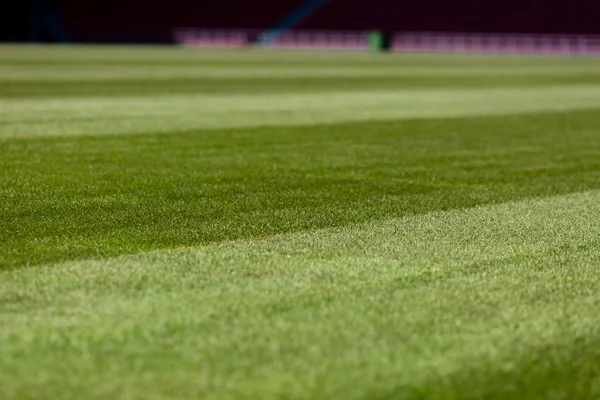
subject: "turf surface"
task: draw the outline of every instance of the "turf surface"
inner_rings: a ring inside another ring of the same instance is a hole
[[[390,56],[248,52],[205,52],[176,49],[3,47],[0,60],[0,270],[0,398],[172,399],[177,398],[366,398],[500,399],[597,398],[600,394],[599,332],[600,221],[600,61],[593,59],[540,59],[442,56]]]

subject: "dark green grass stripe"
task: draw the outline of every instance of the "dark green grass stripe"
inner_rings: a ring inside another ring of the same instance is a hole
[[[555,114],[414,121],[394,121],[301,127],[285,127],[121,136],[50,138],[3,141],[0,147],[0,269],[65,260],[116,255],[155,249],[192,245],[335,226],[446,209],[469,207],[479,204],[508,201],[533,196],[548,196],[600,187],[600,114],[594,110]]]
[[[309,77],[287,77],[283,79],[275,79],[271,77],[225,78],[217,78],[208,76],[204,78],[166,79],[158,79],[154,77],[146,79],[64,80],[46,80],[38,79],[16,80],[0,80],[0,98],[88,97],[127,96],[154,94],[224,94],[322,92],[368,90],[389,90],[438,88],[494,88],[555,85],[586,84],[599,84],[600,74],[582,74],[569,76],[535,75],[528,76],[498,75],[473,77],[468,75],[451,77],[437,76],[410,76],[398,77],[385,75],[378,77]]]

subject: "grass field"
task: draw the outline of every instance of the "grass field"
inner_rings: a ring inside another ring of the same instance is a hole
[[[0,399],[463,399],[599,399],[600,391],[600,59],[302,53],[255,51],[205,51],[163,48],[95,47],[0,47]]]

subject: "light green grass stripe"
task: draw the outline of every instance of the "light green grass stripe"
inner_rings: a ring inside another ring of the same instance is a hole
[[[201,63],[188,65],[154,65],[150,62],[144,65],[135,65],[119,64],[99,66],[92,64],[79,64],[51,66],[36,64],[25,65],[5,63],[0,65],[0,81],[55,80],[60,81],[79,80],[84,79],[88,81],[107,80],[174,79],[206,78],[219,79],[242,78],[269,78],[276,79],[299,78],[350,78],[387,77],[391,79],[398,77],[430,77],[434,78],[445,77],[451,78],[458,77],[533,77],[565,77],[588,76],[592,79],[597,77],[600,63],[589,65],[575,65],[525,66],[487,67],[464,65],[448,66],[380,65],[312,65],[306,66],[289,64],[271,65],[266,59],[264,65],[241,64],[235,65],[206,65]]]
[[[600,190],[564,196],[428,214],[291,237],[90,262],[71,262],[46,270],[23,270],[0,275],[0,394],[3,399],[31,398],[94,399],[272,398],[485,398],[486,391],[510,398],[572,398],[584,384],[587,399],[599,396],[598,373],[576,376],[577,371],[590,371],[599,334],[600,295],[597,290],[600,276]]]
[[[582,109],[600,107],[600,85],[510,89],[454,90],[428,90],[393,92],[362,92],[291,94],[262,94],[229,96],[199,95],[110,98],[38,99],[0,100],[0,137],[15,137],[49,135],[71,135],[167,131],[177,129],[267,126],[314,124],[354,121],[507,114]]]

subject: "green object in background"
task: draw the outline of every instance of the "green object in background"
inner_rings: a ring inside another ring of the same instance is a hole
[[[373,52],[382,52],[383,50],[383,37],[380,31],[374,31],[370,33],[368,38],[369,42],[369,46]]]

